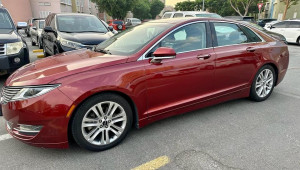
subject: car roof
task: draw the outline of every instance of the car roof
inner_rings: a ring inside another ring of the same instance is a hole
[[[60,16],[94,16],[96,15],[81,13],[58,13],[55,15]]]
[[[149,23],[161,23],[178,24],[187,22],[200,21],[220,21],[233,22],[240,23],[235,20],[226,19],[222,18],[213,18],[197,17],[182,17],[180,18],[170,18],[154,20],[149,21]]]

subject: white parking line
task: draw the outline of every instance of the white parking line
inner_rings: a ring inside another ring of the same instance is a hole
[[[11,139],[13,137],[9,134],[4,134],[6,135],[0,135],[0,141],[7,140],[7,139]]]

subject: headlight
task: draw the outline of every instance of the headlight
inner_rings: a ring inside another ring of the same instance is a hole
[[[75,42],[64,39],[60,37],[58,37],[58,39],[60,42],[62,46],[70,47],[71,48],[79,49],[83,47],[84,45],[80,43]]]
[[[6,51],[7,55],[15,54],[19,53],[21,49],[22,49],[24,45],[22,41],[14,43],[8,43],[6,47]]]
[[[11,100],[11,101],[15,101],[22,100],[35,97],[40,96],[47,93],[56,88],[59,87],[59,84],[54,84],[56,85],[50,85],[34,86],[30,86],[22,88]]]

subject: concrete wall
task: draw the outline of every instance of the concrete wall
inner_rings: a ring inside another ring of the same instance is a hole
[[[275,0],[274,6],[273,17],[274,18],[279,19],[277,20],[282,20],[282,18],[284,11],[285,7],[285,3],[284,2],[280,2],[280,0]],[[291,19],[295,18],[300,19],[300,2],[299,4],[291,6],[288,10],[286,16],[285,20],[286,19]]]
[[[32,12],[30,2],[29,0],[2,0],[2,3],[5,8],[8,9],[9,12],[13,19],[15,23],[18,22],[27,22],[31,17],[32,19]]]

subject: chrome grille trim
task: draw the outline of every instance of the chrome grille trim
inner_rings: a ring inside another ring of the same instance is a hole
[[[5,55],[6,55],[6,44],[0,44],[0,56]]]
[[[23,87],[15,87],[5,86],[7,87],[3,87],[1,93],[1,104],[5,104],[9,102],[22,88]]]

